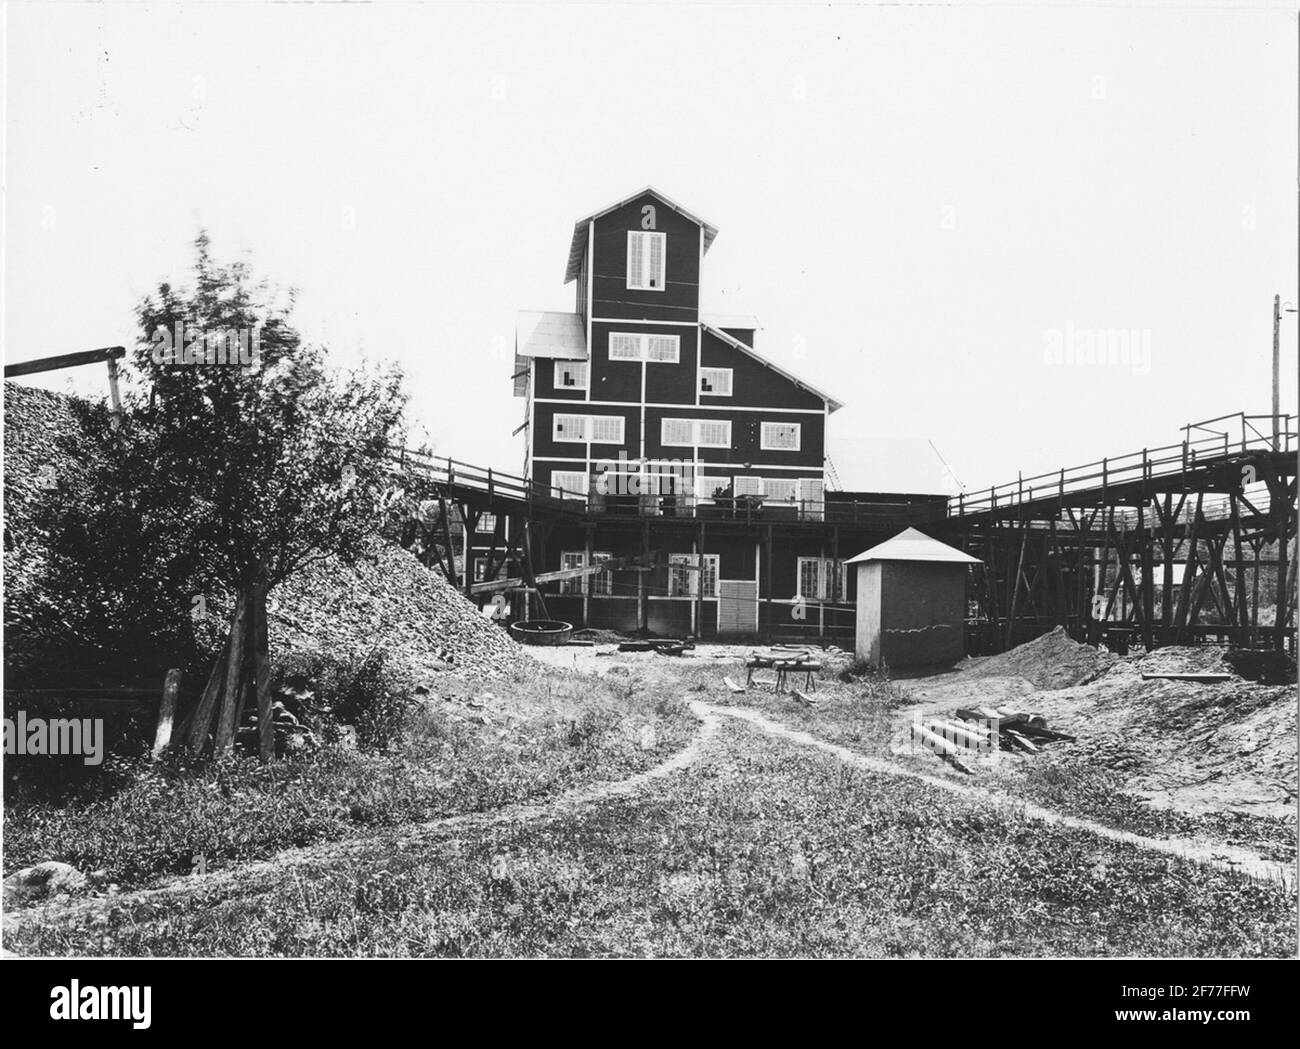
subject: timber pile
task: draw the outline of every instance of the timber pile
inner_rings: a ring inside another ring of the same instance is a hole
[[[1048,742],[1074,742],[1076,737],[1048,729],[1045,717],[1040,714],[1023,712],[1003,707],[980,707],[971,709],[958,709],[956,719],[933,716],[913,722],[911,729],[913,742],[932,751],[962,773],[973,774],[966,761],[973,756],[991,754],[995,749],[1036,755]]]

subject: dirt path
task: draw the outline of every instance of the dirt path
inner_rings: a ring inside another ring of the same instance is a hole
[[[1227,845],[1210,844],[1182,839],[1155,839],[1110,827],[1090,820],[1053,811],[1032,803],[970,785],[941,778],[850,750],[771,720],[754,710],[741,707],[723,707],[691,702],[692,709],[701,714],[723,715],[745,721],[768,733],[801,745],[813,747],[846,763],[870,772],[913,779],[952,793],[1000,807],[1011,808],[1041,822],[1083,830],[1101,837],[1222,869],[1247,874],[1257,879],[1289,886],[1294,883],[1294,871],[1288,866],[1267,860],[1250,851]]]
[[[609,799],[637,793],[659,780],[692,766],[721,726],[719,717],[701,703],[690,704],[701,724],[690,742],[662,764],[619,781],[600,781],[575,789],[545,801],[522,803],[482,812],[471,812],[391,829],[387,833],[287,850],[266,860],[243,864],[201,875],[176,876],[153,887],[106,896],[52,901],[46,904],[5,912],[2,927],[6,934],[35,921],[67,920],[120,906],[169,899],[197,892],[233,895],[258,884],[266,875],[297,867],[324,864],[359,857],[378,845],[389,844],[405,849],[436,841],[456,831],[532,821],[569,814]],[[259,895],[255,888],[244,896]]]
[[[256,896],[265,875],[299,867],[327,864],[361,857],[379,845],[407,849],[433,843],[459,831],[528,822],[570,814],[612,798],[633,794],[696,763],[719,731],[722,716],[746,722],[757,729],[797,745],[814,748],[846,764],[876,774],[907,778],[988,805],[1012,809],[1041,822],[1081,830],[1108,839],[1276,883],[1293,884],[1291,869],[1242,849],[1177,839],[1155,839],[1120,830],[971,785],[949,780],[851,750],[772,720],[751,708],[718,706],[691,699],[688,706],[701,722],[689,744],[661,764],[620,781],[593,783],[546,801],[518,804],[486,812],[468,813],[390,830],[383,834],[289,850],[263,861],[235,866],[203,875],[178,876],[154,887],[110,896],[55,902],[5,913],[2,927],[7,934],[31,922],[76,919],[125,905],[145,904],[200,892],[214,896],[214,903],[233,896]]]

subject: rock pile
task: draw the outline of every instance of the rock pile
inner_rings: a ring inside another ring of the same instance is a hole
[[[425,567],[410,553],[394,545],[377,541],[369,559],[349,568],[331,560],[311,568],[273,593],[269,615],[271,650],[281,648],[337,654],[354,653],[360,658],[379,647],[425,680],[437,674],[476,678],[511,673],[524,656],[516,642],[500,627],[485,619],[471,601],[450,586],[440,572]]]
[[[1066,688],[1087,683],[1099,677],[1116,664],[1118,657],[1108,652],[1072,640],[1062,627],[1057,626],[1049,633],[1002,654],[981,660],[965,672],[972,677],[1019,677],[1031,683],[1036,689],[1047,690]]]

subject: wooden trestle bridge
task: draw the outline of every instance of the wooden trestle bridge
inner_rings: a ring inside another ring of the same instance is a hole
[[[1248,647],[1294,648],[1297,442],[1294,416],[1237,414],[1187,425],[1180,443],[1016,481],[956,499],[937,534],[985,562],[972,576],[970,632],[975,651],[998,651],[1060,624],[1079,640],[1140,641],[1146,648],[1210,639]]]
[[[828,557],[849,556],[912,525],[981,559],[970,571],[968,645],[970,653],[999,652],[1061,625],[1077,640],[1103,641],[1117,648],[1138,641],[1146,647],[1213,640],[1246,647],[1295,648],[1297,449],[1296,417],[1239,413],[1184,426],[1182,442],[1014,481],[940,502],[896,504],[854,500],[849,493],[829,493],[823,503],[728,512],[719,517],[716,506],[686,506],[664,519],[658,507],[615,517],[592,501],[524,479],[450,460],[406,453],[403,464],[436,495],[447,558],[438,560],[449,579],[471,597],[517,585],[541,594],[543,585],[610,568],[609,564],[545,573],[533,572],[551,528],[563,521],[593,528],[637,527],[645,538],[640,558],[625,558],[623,567],[652,564],[651,517],[655,530],[744,530],[770,545],[784,534],[819,535]],[[485,582],[475,582],[454,563],[451,507],[472,535],[482,513],[498,517]],[[844,595],[835,594],[840,633],[852,620]],[[494,577],[509,562],[519,575],[503,581]]]

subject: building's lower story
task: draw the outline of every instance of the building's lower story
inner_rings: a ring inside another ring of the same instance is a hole
[[[854,583],[843,562],[859,550],[857,545],[835,550],[832,536],[819,529],[800,534],[761,526],[701,529],[658,521],[644,528],[605,530],[558,526],[548,535],[534,567],[537,576],[609,563],[616,567],[539,585],[547,616],[583,627],[706,639],[770,637],[849,641],[854,634]]]

